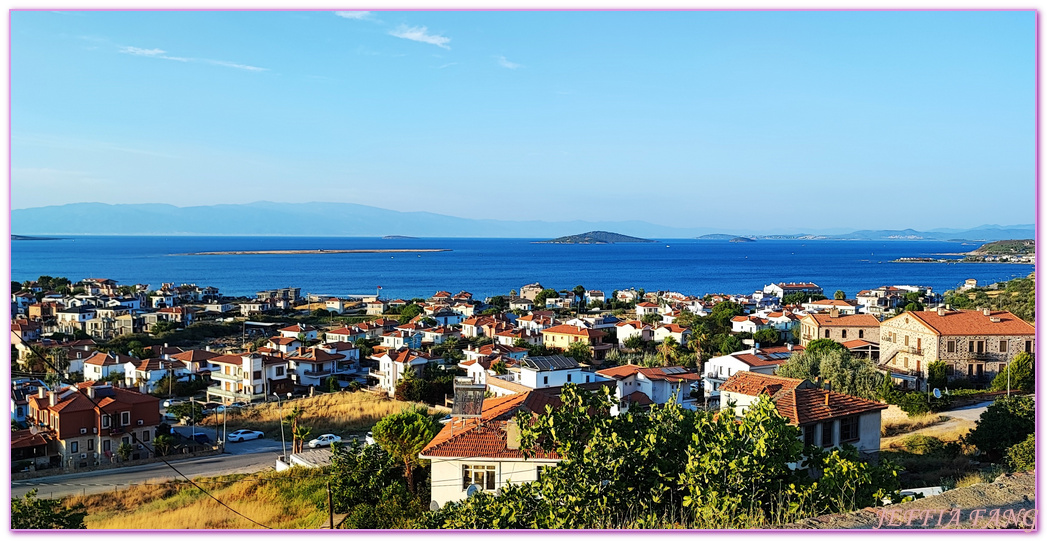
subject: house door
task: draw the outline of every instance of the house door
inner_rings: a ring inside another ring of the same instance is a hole
[[[916,349],[918,350],[922,350],[922,340],[921,338],[917,338]]]
[[[984,353],[985,349],[985,342],[983,341],[977,341],[975,344],[975,352],[978,353]]]
[[[918,360],[916,362],[916,370],[919,374],[921,371],[921,362],[922,361]]]
[[[976,366],[976,375],[978,379],[982,378],[984,365],[980,364],[979,364],[977,365]]]

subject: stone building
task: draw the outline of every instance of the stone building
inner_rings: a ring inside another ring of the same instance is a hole
[[[920,390],[927,376],[928,364],[939,359],[947,364],[947,376],[951,379],[967,379],[979,387],[988,384],[1019,352],[1034,352],[1035,328],[1008,311],[974,310],[948,310],[940,308],[935,311],[909,311],[884,321],[880,324],[880,366],[888,371],[905,386],[913,386]]]

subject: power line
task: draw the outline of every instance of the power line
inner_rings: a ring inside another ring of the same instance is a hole
[[[159,459],[189,483],[209,497],[224,507],[252,523],[266,529],[273,529],[268,526],[258,522],[237,511],[200,486],[170,463],[160,456],[150,447],[148,443],[141,441],[133,430],[129,430],[128,432],[134,442],[144,446],[155,457]],[[15,334],[20,342],[40,357],[42,361],[52,368],[55,372],[59,372],[56,366],[44,355],[32,345],[24,341],[21,336]],[[81,393],[99,409],[99,411],[104,413],[104,408],[97,403],[92,396],[85,393]]]

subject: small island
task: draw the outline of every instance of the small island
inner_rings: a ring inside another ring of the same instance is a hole
[[[11,240],[13,241],[17,240],[22,241],[37,241],[58,240],[62,240],[64,239],[53,237],[39,237],[19,235],[11,234]]]
[[[653,240],[638,238],[611,232],[601,231],[592,231],[586,233],[562,237],[545,241],[534,241],[534,243],[555,244],[605,244],[628,243],[653,243]]]
[[[734,237],[729,240],[729,242],[738,243],[743,243],[756,242],[755,239],[750,238],[746,237]]]
[[[380,237],[384,240],[416,240],[419,238],[415,237],[398,235],[387,235],[387,236]]]
[[[317,249],[312,250],[268,250],[246,251],[228,251],[200,252],[181,254],[171,254],[175,255],[205,256],[212,255],[286,255],[309,254],[349,254],[372,253],[402,253],[445,252],[452,251],[449,249],[337,249],[333,250]]]
[[[738,238],[737,235],[723,234],[707,234],[695,238],[699,240],[731,240],[735,238]]]

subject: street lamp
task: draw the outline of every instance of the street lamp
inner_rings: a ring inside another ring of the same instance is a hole
[[[286,445],[284,433],[284,418],[282,410],[282,403],[279,394],[274,392],[273,395],[277,398],[280,415],[281,440],[283,452],[283,458],[286,462],[288,460],[286,450]]]

